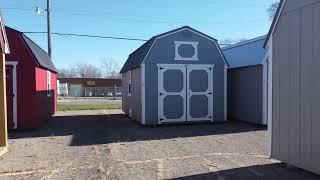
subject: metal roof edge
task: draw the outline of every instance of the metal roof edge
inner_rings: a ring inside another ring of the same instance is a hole
[[[264,43],[263,47],[266,48],[270,38],[274,31],[276,26],[277,26],[278,21],[281,15],[281,13],[283,9],[284,5],[286,1],[287,0],[281,0],[278,7],[277,11],[273,20],[271,26],[267,35],[267,37]]]
[[[224,50],[222,51],[234,48],[245,45],[259,41],[264,39],[268,36],[266,35],[262,36],[260,36],[256,38],[251,39],[244,41],[234,44],[230,45],[221,49]]]
[[[227,69],[230,70],[237,69],[246,68],[258,66],[263,66],[263,63],[257,63],[259,64],[246,65],[244,66],[230,67]]]

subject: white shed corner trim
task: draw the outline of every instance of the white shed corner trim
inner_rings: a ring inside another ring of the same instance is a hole
[[[273,57],[273,37],[271,36],[268,43],[268,52],[267,52],[269,56],[268,61],[268,109],[267,117],[268,119],[268,154],[271,158],[272,154],[272,75]]]

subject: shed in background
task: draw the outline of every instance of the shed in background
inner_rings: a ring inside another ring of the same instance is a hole
[[[226,85],[227,64],[216,39],[213,38],[187,26],[173,30],[153,37],[131,54],[121,70],[122,76],[122,102],[124,112],[142,124],[151,125],[177,123],[187,123],[203,121],[214,122],[222,122],[227,120],[226,108],[227,102]]]
[[[269,152],[272,157],[284,162],[315,173],[320,174],[320,98],[320,4],[320,0],[282,0],[269,32],[265,45],[267,49],[270,63],[269,78],[269,111],[268,115],[269,144]]]
[[[267,125],[267,73],[268,69],[267,62],[265,58],[266,51],[263,46],[266,36],[262,36],[257,38],[249,40],[239,43],[223,48],[223,52],[230,66],[228,70],[228,116],[229,120],[240,120],[256,124]]]
[[[121,79],[119,78],[77,78],[59,77],[58,80],[58,92],[59,96],[80,97],[106,97],[121,96]]]
[[[57,98],[56,87],[56,83],[57,71],[48,54],[29,38],[21,32],[6,26],[6,30],[11,52],[10,55],[6,56],[6,73],[7,103],[8,125],[9,129],[31,129],[39,127],[49,120],[52,115],[56,112],[56,102]]]

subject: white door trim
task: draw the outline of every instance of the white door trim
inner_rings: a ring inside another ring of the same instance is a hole
[[[193,64],[187,66],[187,71],[186,75],[187,81],[187,111],[186,109],[187,115],[187,121],[191,122],[198,121],[210,121],[212,122],[214,120],[213,115],[213,93],[214,95],[213,86],[213,73],[214,65],[201,65]],[[192,95],[205,95],[208,99],[208,117],[204,118],[205,117],[199,118],[192,118],[192,117],[190,113],[190,99]],[[208,74],[208,89],[204,92],[192,92],[190,89],[190,72],[194,70],[206,70],[206,71]],[[211,70],[208,69],[211,68]]]
[[[186,65],[180,64],[159,64],[157,65],[158,67],[158,124],[169,122],[186,122],[186,97],[185,93],[186,91],[186,80],[185,82],[186,76]],[[182,97],[184,102],[183,103],[183,114],[180,118],[176,119],[166,119],[164,116],[164,111],[163,106],[164,98],[168,95],[178,95]],[[166,92],[163,87],[163,75],[166,70],[162,71],[160,71],[160,68],[167,68],[167,70],[171,70],[169,69],[176,70],[181,70],[183,74],[183,89],[179,92]],[[164,93],[165,91],[165,95],[160,95],[160,93]],[[164,120],[159,120],[162,119]]]
[[[12,72],[13,76],[12,78],[13,80],[13,88],[12,86],[14,96],[13,99],[13,120],[14,124],[13,129],[17,129],[18,125],[17,118],[17,70],[16,66],[18,65],[18,61],[6,61],[5,64],[8,65],[12,65],[13,67],[13,74]]]

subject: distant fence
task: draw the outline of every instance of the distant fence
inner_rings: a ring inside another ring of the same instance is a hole
[[[87,97],[121,97],[121,87],[84,87],[84,96]]]
[[[72,85],[68,86],[68,84],[64,83],[62,84],[60,84],[57,88],[58,94],[59,96],[68,97],[112,97],[116,98],[117,97],[121,97],[121,87],[83,87],[79,85]]]

